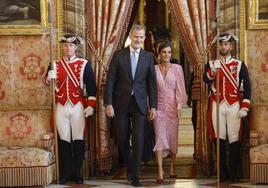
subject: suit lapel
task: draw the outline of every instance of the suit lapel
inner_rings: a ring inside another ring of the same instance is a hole
[[[138,60],[137,68],[136,69],[135,78],[137,78],[138,77],[140,72],[141,72],[143,64],[145,58],[144,54],[144,50],[142,49],[141,48]]]
[[[126,49],[125,47],[125,52],[123,53],[124,55],[124,61],[122,62],[127,62],[125,64],[127,71],[127,73],[130,79],[134,79],[132,77],[131,66],[130,53],[130,49],[128,46]]]

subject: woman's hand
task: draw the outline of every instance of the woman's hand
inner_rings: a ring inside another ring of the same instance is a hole
[[[152,121],[156,116],[156,109],[155,108],[151,108],[149,112],[149,120]]]
[[[181,117],[181,109],[178,109],[177,112],[178,119],[179,118]]]

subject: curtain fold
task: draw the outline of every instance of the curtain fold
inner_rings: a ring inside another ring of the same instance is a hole
[[[212,9],[212,1],[206,0],[168,0],[168,6],[176,26],[178,30],[178,34],[180,38],[186,53],[188,59],[194,70],[195,74],[194,86],[195,90],[195,96],[198,101],[197,107],[198,109],[197,122],[196,136],[197,144],[195,153],[198,162],[202,165],[203,169],[206,174],[210,174],[212,164],[210,162],[212,157],[211,146],[208,139],[207,128],[207,103],[208,105],[207,96],[207,90],[206,86],[202,81],[202,76],[204,67],[204,63],[206,63],[207,56],[206,53],[208,46],[211,47],[212,35],[214,34],[210,27],[209,18],[213,10],[215,15],[215,9]]]
[[[124,36],[122,33],[121,37],[118,47],[123,49],[126,39],[127,41],[128,35],[134,23],[136,16],[138,12],[140,1],[141,0],[132,0],[134,1],[132,9],[132,11],[129,11],[129,14],[127,19],[128,21],[129,22],[125,24],[124,32],[125,34]]]
[[[174,21],[177,26],[178,31],[182,42],[184,46],[185,50],[189,57],[187,57],[191,60],[191,64],[197,64],[202,62],[201,54],[203,53],[206,48],[208,44],[207,40],[212,31],[210,29],[209,23],[207,18],[209,13],[209,5],[207,7],[208,1],[204,0],[190,0],[186,1],[182,0],[169,0],[168,3],[170,12],[171,12]]]
[[[116,0],[89,0],[87,6],[87,14],[88,18],[87,29],[88,54],[92,61],[94,70],[96,75],[97,87],[98,85],[97,98],[95,128],[91,129],[95,131],[96,148],[95,151],[97,173],[109,172],[112,166],[112,157],[109,139],[110,139],[109,132],[109,121],[105,115],[105,110],[103,104],[103,90],[108,68],[110,62],[113,54],[118,47],[121,39],[121,36],[126,34],[128,24],[134,1]]]

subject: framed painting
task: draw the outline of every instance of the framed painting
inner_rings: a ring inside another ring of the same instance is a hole
[[[268,1],[266,0],[249,0],[248,11],[248,29],[268,29]]]
[[[48,26],[47,5],[47,0],[0,0],[0,35],[24,35],[43,34],[43,28],[46,28]]]

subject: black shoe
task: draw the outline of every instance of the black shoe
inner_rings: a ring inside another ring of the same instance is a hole
[[[229,174],[227,172],[225,168],[226,167],[222,167],[220,173],[220,182],[225,182],[230,180]]]
[[[63,185],[64,184],[65,184],[70,181],[70,180],[66,178],[63,178],[59,180],[59,184]]]
[[[127,173],[127,179],[128,181],[132,181],[132,175],[129,173]]]
[[[220,182],[222,182],[229,181],[229,177],[227,176],[220,176]]]
[[[132,179],[131,185],[135,187],[141,187],[142,185],[139,180],[138,178],[134,177]]]
[[[233,178],[231,179],[232,183],[236,183],[240,182],[240,179],[238,178]]]
[[[74,178],[75,183],[78,184],[83,184],[84,182],[83,178],[79,177],[81,178]]]

